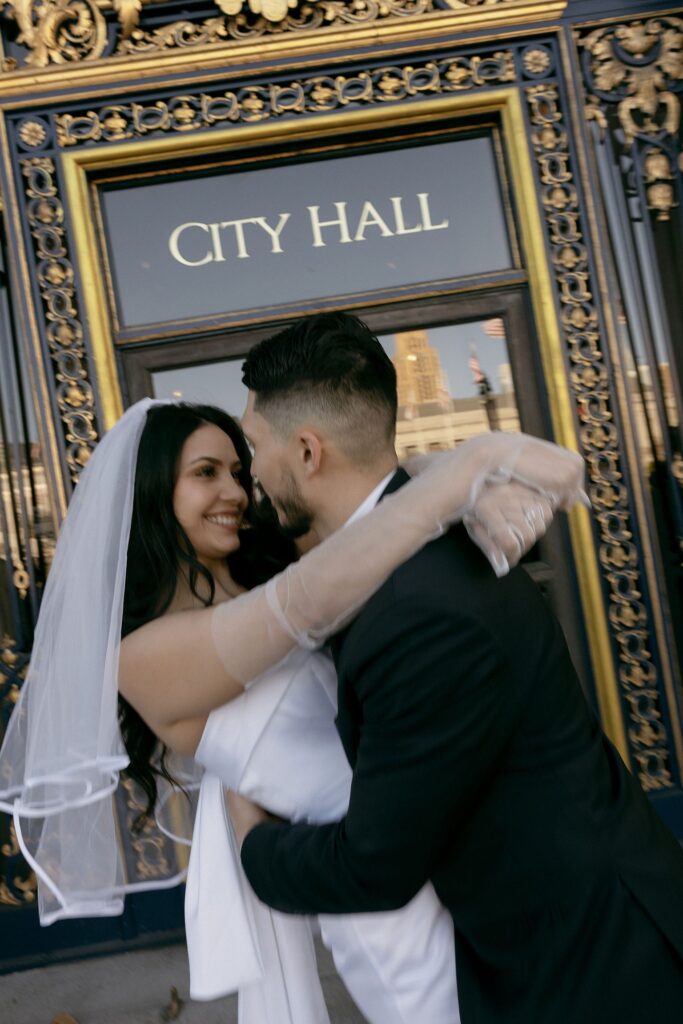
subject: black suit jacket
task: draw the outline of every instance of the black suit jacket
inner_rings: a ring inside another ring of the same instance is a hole
[[[427,546],[395,572],[334,646],[339,684],[338,730],[354,772],[349,809],[341,823],[322,827],[269,824],[256,828],[243,843],[242,862],[257,896],[282,912],[338,913],[393,909],[405,904],[429,878],[454,918],[462,1024],[611,1024],[649,1020],[683,1021],[683,852],[651,808],[586,704],[557,621],[528,575],[520,568],[499,581],[460,527]],[[406,476],[399,470],[387,490],[400,486]]]

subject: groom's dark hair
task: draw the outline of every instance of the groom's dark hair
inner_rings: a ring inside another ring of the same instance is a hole
[[[347,456],[357,463],[369,463],[393,445],[397,410],[396,369],[375,335],[360,319],[349,314],[335,312],[314,315],[301,320],[256,345],[249,353],[243,365],[243,382],[255,395],[254,407],[280,436],[287,437],[296,426],[306,420],[317,422],[329,432]]]

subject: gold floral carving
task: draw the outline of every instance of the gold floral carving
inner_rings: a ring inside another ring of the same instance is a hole
[[[528,74],[539,75],[547,71],[550,65],[551,59],[547,50],[539,47],[530,49],[525,52],[522,59],[524,68]]]
[[[587,121],[593,120],[600,127],[601,137],[608,127],[608,119],[597,97],[591,95],[587,100],[584,112]]]
[[[159,132],[182,132],[210,127],[222,123],[250,123],[266,121],[286,114],[331,111],[355,104],[368,104],[395,101],[419,95],[455,93],[514,81],[516,77],[514,58],[512,51],[501,51],[485,56],[465,56],[438,62],[431,61],[417,67],[385,67],[373,72],[362,72],[356,76],[319,76],[282,85],[250,86],[213,95],[203,93],[177,96],[167,101],[157,101],[148,105],[135,103],[103,106],[99,111],[89,110],[82,114],[64,114],[57,117],[57,138],[60,146],[67,147],[94,141],[116,142]]]
[[[111,0],[113,9],[116,11],[121,31],[121,38],[126,40],[138,26],[144,0]]]
[[[44,67],[51,63],[62,64],[101,57],[107,42],[106,21],[95,0],[11,0],[11,3],[3,3],[2,8],[7,15],[15,20],[19,29],[17,42],[26,46],[29,52],[26,61],[27,65],[38,68]]]
[[[643,165],[644,177],[649,208],[656,211],[658,220],[665,221],[670,219],[670,211],[676,205],[675,190],[672,183],[675,179],[675,175],[672,171],[669,158],[659,149],[650,148],[646,151]]]
[[[51,158],[36,158],[21,160],[22,172],[26,181],[27,218],[33,239],[36,277],[40,290],[46,325],[46,335],[55,374],[57,403],[65,433],[67,465],[75,482],[97,441],[93,392],[88,380],[87,360],[83,340],[83,331],[75,304],[74,272],[66,247],[63,207],[57,193],[55,165]]]
[[[216,13],[196,21],[191,17],[146,29],[141,22],[141,14],[156,0],[0,0],[0,7],[19,27],[17,42],[27,47],[26,65],[37,68],[80,61],[92,61],[111,54],[152,53],[174,48],[188,49],[221,42],[259,37],[267,34],[309,31],[335,25],[361,25],[389,19],[404,19],[442,10],[434,0],[214,0]],[[445,0],[446,11],[463,12],[513,6],[520,0]],[[17,66],[16,58],[7,58],[4,71],[13,71]],[[108,32],[107,10],[113,10],[116,18]]]
[[[20,851],[19,845],[17,840],[15,828],[13,822],[10,822],[9,835],[9,841],[0,845],[0,855],[7,857],[12,857],[18,855]]]
[[[0,659],[8,668],[12,669],[17,663],[19,659],[19,655],[13,649],[13,643],[12,639],[8,634],[4,634],[1,642],[0,643]]]
[[[146,31],[140,27],[120,40],[116,51],[120,53],[153,53],[169,49],[189,49],[225,41],[255,38],[268,34],[299,33],[336,25],[359,25],[392,18],[403,19],[435,11],[434,0],[310,0],[300,3],[296,0],[226,0],[215,0],[222,13],[196,22],[185,19]]]
[[[33,147],[38,147],[42,146],[46,139],[47,133],[45,126],[37,120],[27,120],[22,123],[18,133],[20,139],[26,146]]]
[[[134,827],[143,813],[147,802],[140,787],[131,779],[124,779],[122,783],[122,803],[125,807],[125,825],[135,859],[134,868],[137,880],[163,879],[176,873],[176,868],[168,859],[170,844],[167,838],[157,829],[153,820],[146,819],[138,831]]]
[[[253,14],[261,16],[268,21],[277,24],[285,19],[289,10],[297,8],[298,0],[215,0],[216,4],[223,13],[230,16],[238,15],[244,11],[249,11]]]
[[[33,874],[26,880],[20,876],[16,876],[13,880],[13,885],[14,893],[5,880],[0,879],[0,905],[15,906],[20,906],[35,902],[37,890],[37,883],[34,875]],[[16,894],[17,889],[20,895]]]
[[[618,117],[627,139],[632,140],[637,135],[657,135],[662,129],[674,136],[680,123],[680,101],[670,87],[671,83],[683,80],[683,19],[671,17],[639,21],[597,29],[583,38],[580,43],[592,56],[590,71],[594,86],[605,94],[619,93]]]
[[[608,615],[617,646],[620,688],[629,714],[629,743],[643,788],[649,791],[673,787],[668,739],[661,712],[656,669],[652,658],[647,615],[641,592],[638,552],[633,540],[627,491],[620,465],[618,435],[610,405],[608,374],[602,351],[587,248],[584,241],[579,202],[573,174],[566,129],[555,85],[539,84],[526,89],[533,132],[531,138],[540,177],[542,205],[552,254],[552,264],[560,302],[562,327],[570,364],[570,377],[579,414],[581,444],[589,469],[589,489],[599,533],[599,559],[609,596]]]
[[[34,873],[28,870],[21,858],[12,870],[16,871],[17,867],[24,869],[26,875],[18,874],[14,875],[9,885],[7,875],[0,874],[0,905],[11,906],[15,907],[35,903],[37,891],[37,881]],[[20,850],[13,822],[10,819],[9,824],[7,841],[0,845],[0,855],[9,866],[16,858],[20,858]],[[0,859],[0,865],[4,866]]]
[[[683,82],[683,18],[663,16],[595,29],[579,39],[579,43],[589,56],[586,78],[588,88],[599,95],[588,96],[587,116],[598,121],[603,129],[607,127],[606,108],[616,104],[616,116],[627,146],[635,140],[658,142],[664,137],[675,138],[681,123],[680,83]],[[675,161],[661,149],[649,149],[645,161],[646,194],[649,208],[656,212],[658,220],[668,220],[676,199],[672,182],[676,170]]]

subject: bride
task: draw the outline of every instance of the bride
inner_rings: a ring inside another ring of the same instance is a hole
[[[37,874],[41,924],[64,918],[120,914],[125,893],[154,883],[125,884],[111,798],[124,771],[142,786],[150,815],[157,802],[159,780],[183,782],[172,756],[193,757],[204,768],[187,883],[186,917],[193,997],[210,999],[239,988],[241,1024],[321,1024],[328,1020],[317,977],[308,921],[276,914],[258,902],[241,872],[223,801],[226,786],[251,797],[281,816],[320,823],[341,817],[349,800],[350,771],[334,728],[335,678],[321,644],[352,617],[395,567],[452,523],[462,518],[500,575],[544,533],[554,511],[581,499],[582,461],[570,452],[524,435],[486,434],[441,457],[366,517],[334,535],[299,559],[252,500],[249,450],[236,422],[216,408],[144,401],[132,407],[103,439],[84,471],[64,523],[41,609],[30,671],[0,751],[0,808],[12,814],[22,852]],[[372,1024],[404,1024],[419,1017],[435,1024],[458,1022],[452,923],[429,885],[399,912],[320,919],[322,934],[350,991]]]

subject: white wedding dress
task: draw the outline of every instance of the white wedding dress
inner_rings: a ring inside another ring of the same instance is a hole
[[[224,800],[224,787],[240,792],[284,818],[321,824],[342,818],[348,806],[351,772],[335,728],[336,677],[331,659],[324,653],[296,650],[233,701],[211,713],[194,759],[204,768],[194,828],[186,892],[186,922],[192,998],[209,999],[239,991],[239,1024],[330,1024],[317,974],[310,919],[277,913],[258,901],[244,876]],[[428,883],[406,907],[394,912],[319,917],[321,934],[352,997],[370,1024],[459,1024],[452,920]]]

